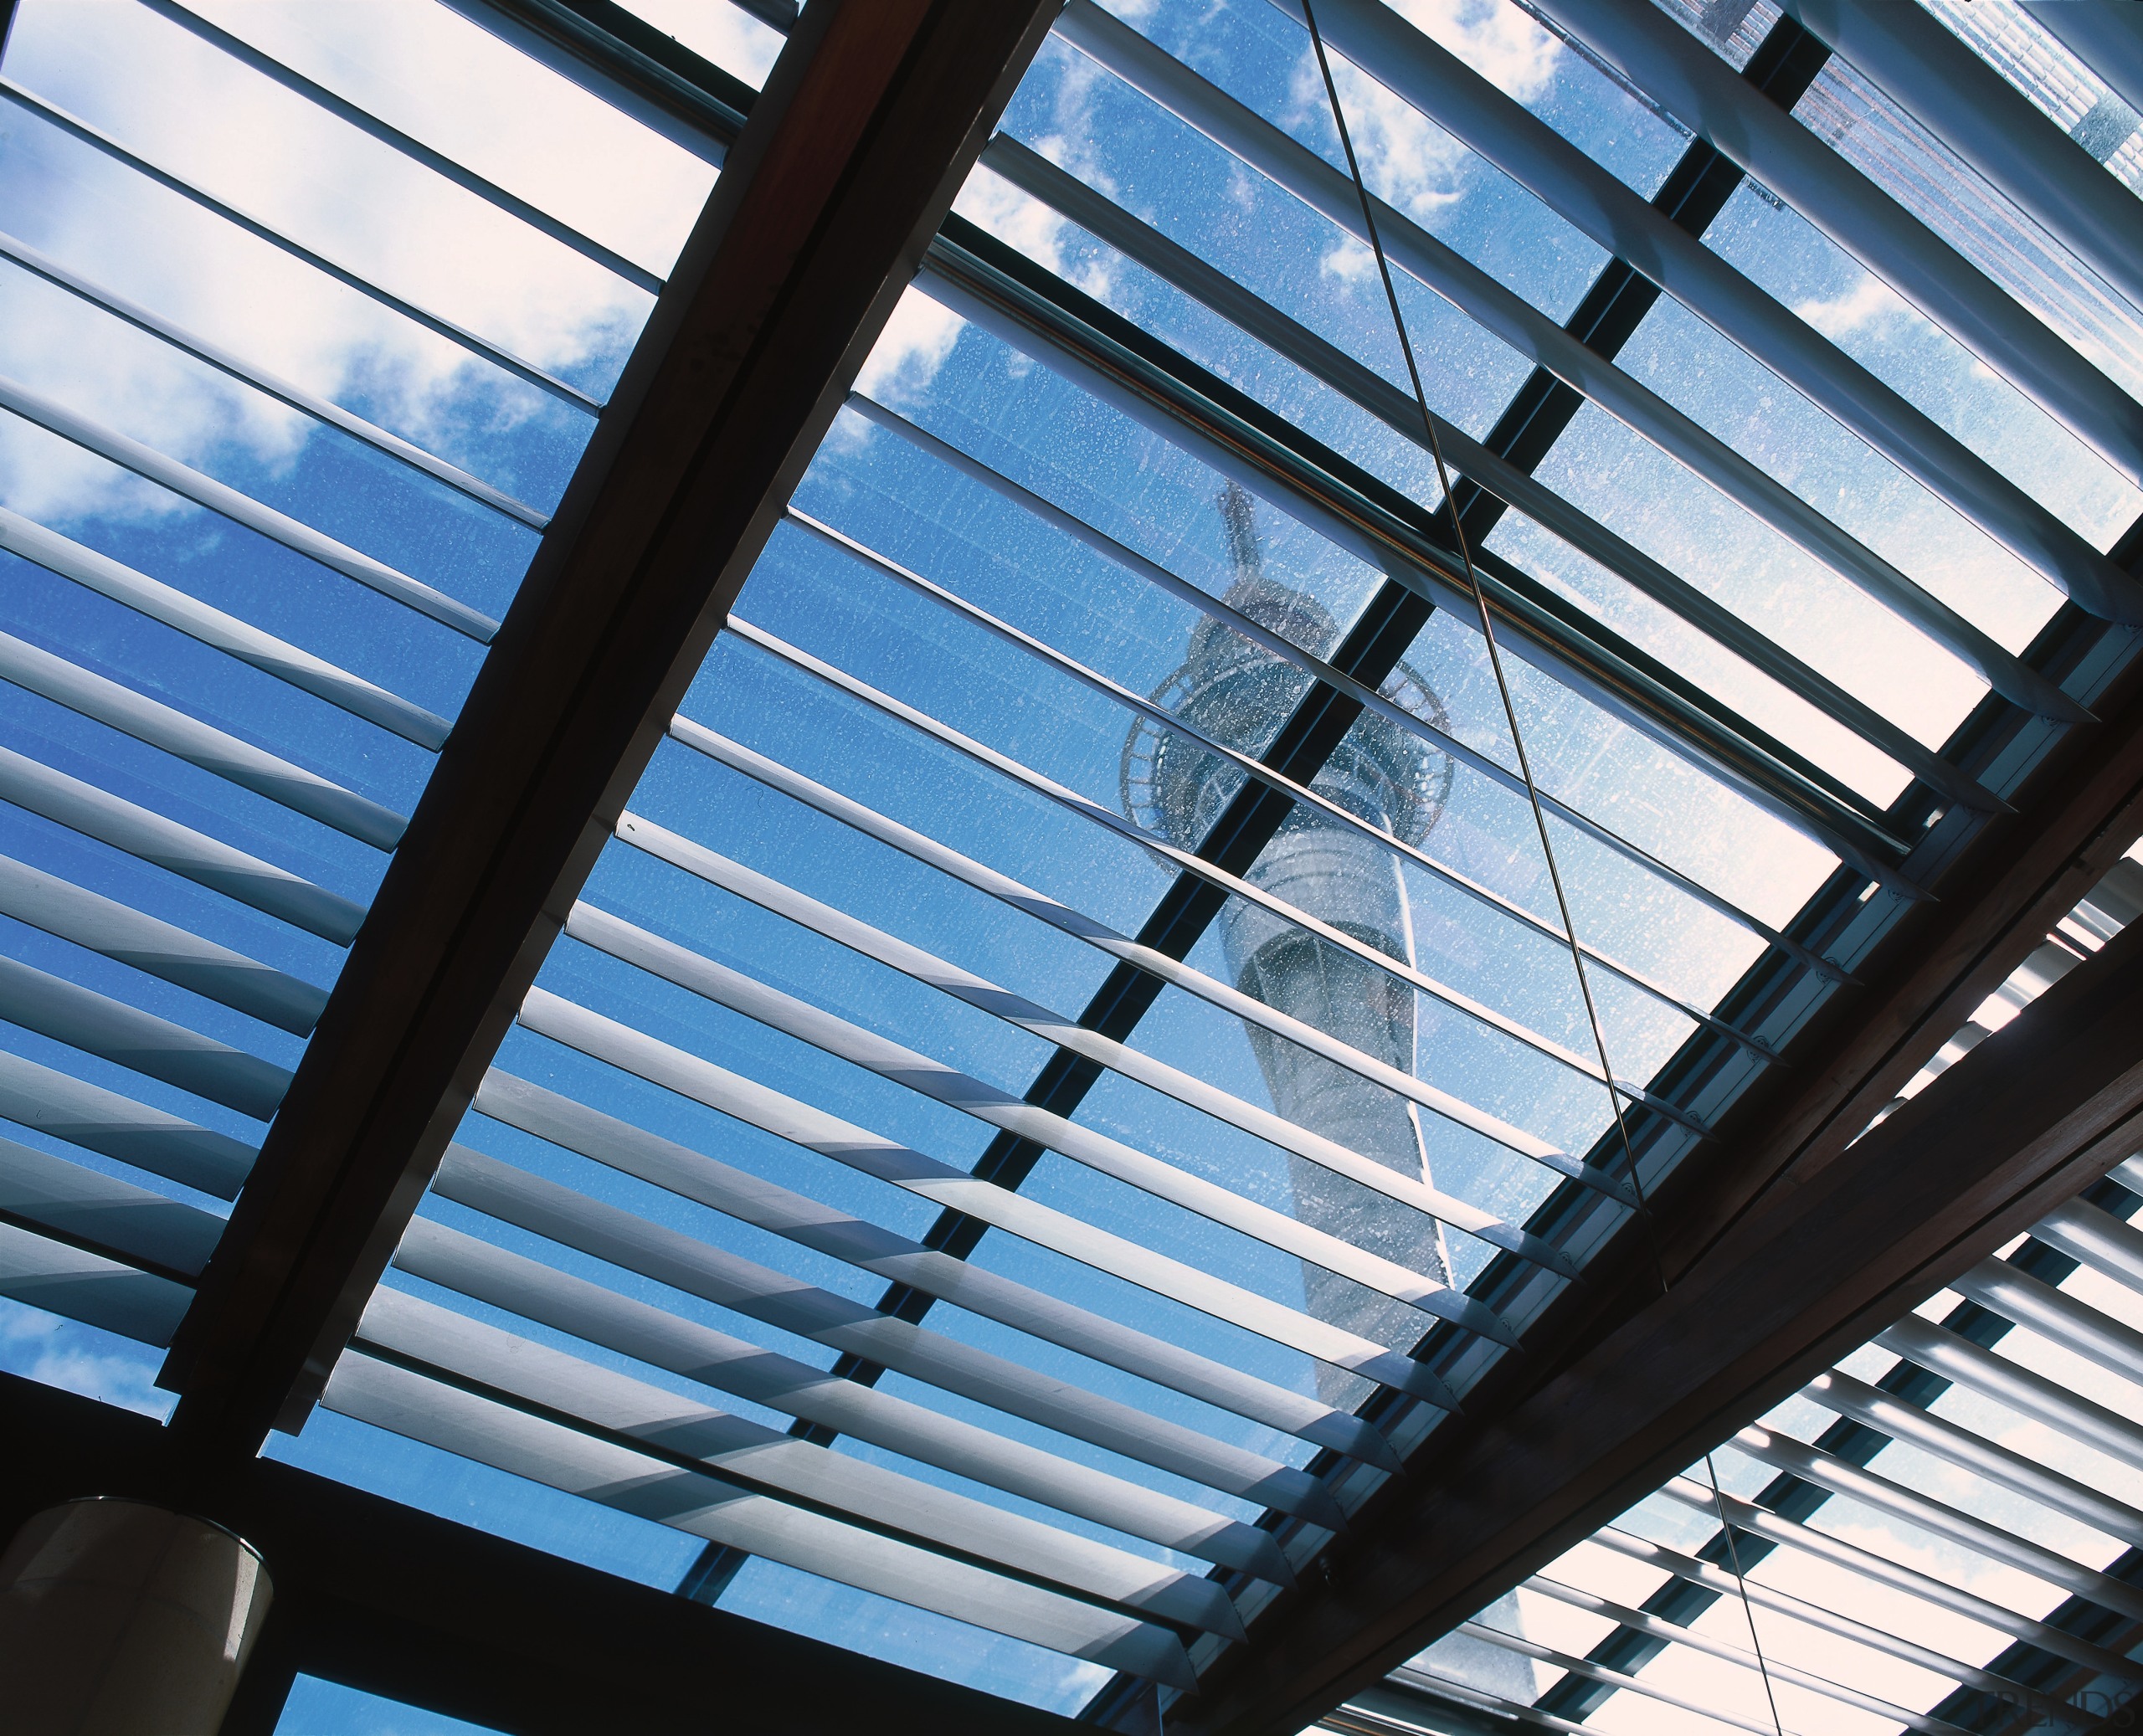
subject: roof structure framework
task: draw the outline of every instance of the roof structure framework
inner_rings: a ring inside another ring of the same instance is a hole
[[[600,1570],[548,1578],[609,1634],[643,1620],[748,1660],[753,1623],[789,1630],[809,1715],[1247,1731],[1626,1728],[1992,1730],[2117,1695],[2143,1620],[2143,1494],[2072,1463],[2134,1467],[2135,1288],[2143,1034],[2123,996],[2143,778],[2141,28],[2117,4],[1323,0],[1315,9],[1367,186],[1350,182],[1298,3],[407,0],[344,10],[203,0],[17,1],[0,59],[0,1287],[15,1337],[167,1421],[153,1430],[6,1392],[101,1476],[289,1537],[306,1592],[236,1718],[270,1728],[293,1676],[364,1677],[347,1635],[382,1620],[425,1664],[405,1684],[508,1728],[567,1728],[604,1679],[599,1656],[547,1660],[569,1689],[485,1698],[512,1636],[371,1604],[371,1522],[467,1586],[524,1549]],[[1369,204],[1455,483],[1444,498],[1369,253]],[[703,1691],[643,1659],[645,1728]],[[1513,676],[1507,716],[1474,614],[1477,583]],[[1985,1584],[1943,1593],[1935,1549],[1969,1552]],[[1709,1532],[1683,1466],[1719,1449]]]

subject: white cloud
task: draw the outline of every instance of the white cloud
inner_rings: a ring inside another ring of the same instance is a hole
[[[1563,42],[1509,0],[1386,0],[1401,15],[1513,99],[1528,103],[1546,89],[1565,47]]]
[[[859,374],[855,388],[859,393],[893,407],[922,394],[953,349],[966,321],[949,309],[912,287],[904,294]]]
[[[0,1298],[0,1365],[40,1383],[161,1418],[167,1416],[176,1400],[154,1386],[154,1372],[161,1357],[147,1347],[130,1345],[115,1337],[6,1298]]]
[[[1795,304],[1794,312],[1812,326],[1833,340],[1865,330],[1910,311],[1907,306],[1888,285],[1872,275],[1863,275],[1852,289],[1836,298],[1808,300]]]

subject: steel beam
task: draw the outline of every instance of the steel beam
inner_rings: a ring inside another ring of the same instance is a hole
[[[296,1426],[310,1408],[562,921],[744,578],[1047,24],[1052,5],[975,0],[826,1],[812,6],[767,82],[522,588],[386,877],[162,1378],[181,1395],[172,1428],[213,1466],[250,1457],[270,1425]]]
[[[1791,1071],[1758,1088],[1725,1125],[1718,1160],[1689,1168],[1657,1204],[1659,1227],[1588,1296],[1572,1297],[1567,1331],[1544,1331],[1537,1342],[1568,1348],[1521,1364],[1474,1395],[1472,1418],[1441,1433],[1410,1479],[1389,1487],[1329,1550],[1329,1578],[1277,1600],[1199,1697],[1171,1710],[1170,1729],[1233,1736],[1296,1731],[1539,1568],[1686,1464],[2121,1160],[2143,1136],[2143,929],[2125,932],[1873,1132],[1853,1137],[2143,828],[2143,696],[2131,682],[2104,732],[2026,789],[2021,824],[2004,823],[1947,899],[1909,917]]]

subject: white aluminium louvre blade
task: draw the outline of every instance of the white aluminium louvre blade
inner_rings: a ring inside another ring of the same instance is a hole
[[[1519,1636],[1508,1634],[1476,1620],[1467,1620],[1452,1631],[1469,1638],[1566,1672],[1572,1676],[1596,1682],[1756,1736],[1780,1736],[1778,1726],[1770,1721],[1757,1722],[1713,1704],[1678,1692],[1642,1675],[1626,1672]],[[1394,1672],[1402,1682],[1412,1677],[1442,1685],[1442,1678],[1432,1669],[1413,1662]],[[1586,1727],[1572,1723],[1560,1727],[1580,1731]],[[1790,1726],[1784,1736],[1801,1736]]]
[[[1272,1533],[717,1331],[419,1217],[413,1220],[393,1260],[398,1268],[586,1341],[905,1456],[1147,1541],[1285,1584],[1292,1579]]]
[[[275,865],[15,752],[0,746],[0,799],[340,946],[348,946],[363,919],[363,907]]]
[[[2135,579],[1920,408],[1850,357],[1516,101],[1377,0],[1324,0],[1318,17],[1328,40],[1345,56],[1530,191],[1596,244],[1625,260],[2050,581],[2082,607],[2104,619],[2130,620],[2143,605]]]
[[[90,589],[434,752],[442,747],[451,726],[431,712],[247,623],[0,506],[0,547]]]
[[[325,990],[148,914],[9,857],[0,855],[0,912],[301,1036],[309,1035],[327,998]]]
[[[342,1413],[469,1459],[815,1574],[1077,1656],[1189,1687],[1196,1682],[1179,1640],[1164,1629],[938,1555],[553,1422],[355,1352],[341,1358],[321,1400]]]
[[[357,1341],[616,1434],[642,1440],[671,1459],[691,1458],[740,1481],[911,1537],[1128,1607],[1155,1619],[1183,1622],[1233,1640],[1245,1637],[1239,1616],[1219,1583],[1170,1569],[1128,1551],[771,1428],[397,1291],[380,1289],[366,1306]]]
[[[621,817],[616,835],[652,855],[868,958],[1258,1138],[1566,1277],[1576,1276],[1576,1264],[1562,1250],[1417,1179],[1403,1174],[1131,1047],[1102,1035],[666,829],[630,814]]]
[[[1020,1098],[582,902],[576,904],[564,925],[567,935],[792,1037],[1130,1185],[1498,1343],[1514,1347],[1517,1336],[1493,1311],[1440,1280],[1417,1272]]]
[[[1069,935],[1354,1073],[1477,1132],[1484,1130],[1466,1117],[1472,1107],[1396,1068],[1152,948],[1145,947],[1067,905],[1037,891],[747,747],[680,716],[671,723],[671,737],[721,763]],[[1492,1118],[1490,1138],[1629,1207],[1636,1203],[1629,1190],[1604,1170],[1584,1164]]]
[[[1306,1473],[1035,1371],[1001,1357],[815,1287],[461,1146],[450,1147],[433,1181],[434,1193],[462,1205],[788,1332],[1133,1460],[1337,1532],[1344,1518],[1325,1485]]]
[[[1390,1385],[1447,1411],[1457,1409],[1457,1399],[1428,1366],[1314,1317],[854,1125],[538,988],[531,989],[519,1015],[524,1027],[631,1074],[931,1201],[1348,1372]]]
[[[1402,1465],[1385,1437],[1357,1416],[1026,1287],[970,1261],[938,1251],[494,1067],[487,1074],[470,1107],[479,1113],[834,1258],[1175,1391],[1392,1472]]]
[[[398,841],[407,821],[394,811],[188,715],[13,636],[0,633],[0,678],[144,742],[378,850],[391,850]]]
[[[145,1263],[192,1278],[204,1267],[224,1229],[224,1220],[144,1188],[0,1137],[0,1215],[133,1263]]]
[[[229,1137],[3,1050],[0,1051],[0,1117],[226,1199],[235,1198],[256,1156],[254,1149]]]
[[[2012,1266],[2008,1261],[1991,1257],[1950,1284],[1950,1289],[2132,1382],[2143,1384],[2143,1333]]]
[[[2051,33],[2132,108],[2143,112],[2143,18],[2132,8],[2118,3],[2078,5],[2070,1],[2020,0],[2026,14]]]
[[[2055,1209],[2032,1227],[2033,1238],[2131,1288],[2143,1292],[2143,1231],[2079,1198]]]
[[[191,1289],[166,1278],[0,1222],[0,1296],[158,1347],[167,1346],[193,1297]]]

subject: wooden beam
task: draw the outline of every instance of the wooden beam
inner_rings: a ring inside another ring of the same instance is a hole
[[[759,97],[490,655],[382,886],[160,1378],[181,1396],[172,1425],[205,1468],[249,1461],[269,1428],[302,1422],[608,833],[793,489],[1055,11],[1054,0],[812,0]]]
[[[916,1736],[969,1729],[1022,1736],[1072,1736],[1071,1721],[706,1605],[446,1520],[272,1460],[254,1460],[226,1482],[215,1517],[260,1549],[275,1587],[269,1623],[225,1725],[224,1736],[269,1736],[295,1671],[316,1675],[520,1736],[575,1736],[630,1729],[636,1735],[848,1736],[858,1731]],[[0,1546],[30,1514],[78,1496],[111,1494],[165,1502],[183,1498],[171,1443],[154,1420],[1,1373]]]
[[[1967,872],[1926,923],[1906,932],[1858,999],[1740,1119],[1746,1134],[1710,1157],[1651,1246],[1668,1256],[1666,1295],[1648,1250],[1627,1256],[1622,1288],[1585,1302],[1586,1330],[1548,1341],[1578,1348],[1524,1360],[1432,1456],[1382,1492],[1328,1553],[1328,1575],[1281,1600],[1213,1674],[1204,1693],[1171,1709],[1170,1731],[1241,1736],[1298,1731],[1553,1559],[2143,1144],[2143,924],[2128,930],[1871,1133],[1848,1142],[2105,871],[2143,823],[2143,696],[2130,699]]]

